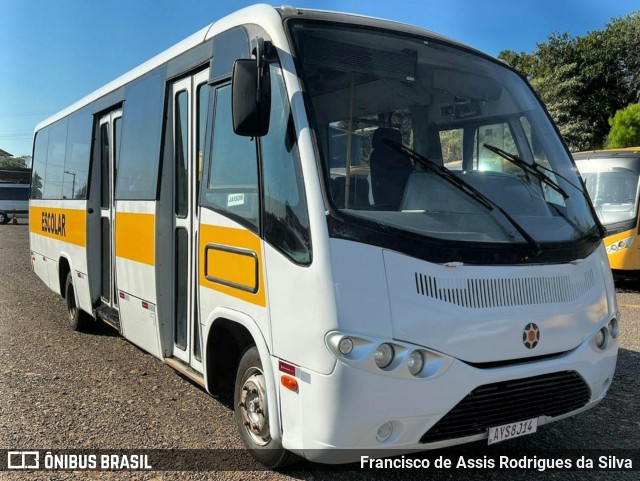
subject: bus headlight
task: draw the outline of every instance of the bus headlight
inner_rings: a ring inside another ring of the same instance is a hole
[[[349,354],[353,351],[354,344],[352,339],[348,337],[344,337],[339,341],[338,348],[340,354],[345,355],[345,356]]]
[[[409,371],[413,376],[417,376],[422,370],[424,366],[424,358],[423,354],[419,351],[415,350],[409,356],[407,360],[407,366]]]
[[[413,382],[425,381],[440,375],[448,369],[453,362],[453,358],[431,350],[428,348],[393,339],[386,339],[348,332],[330,331],[325,338],[326,346],[339,362],[341,366],[346,366],[359,369],[380,376],[386,376],[404,379]],[[591,341],[592,349],[597,349],[593,340],[593,335]]]
[[[390,344],[386,343],[382,343],[377,348],[374,353],[374,359],[376,364],[379,368],[383,369],[389,366],[392,362],[394,358],[394,349]]]
[[[607,253],[617,252],[617,251],[628,248],[633,244],[634,238],[635,237],[630,237],[616,242],[612,244],[606,248]]]
[[[605,345],[606,345],[607,335],[607,329],[603,327],[598,332],[595,337],[595,342],[596,346],[600,349],[604,349]]]

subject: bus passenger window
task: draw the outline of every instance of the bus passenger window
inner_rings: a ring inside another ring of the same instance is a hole
[[[246,225],[256,233],[259,229],[259,198],[257,162],[255,141],[249,138],[236,135],[233,131],[231,113],[231,85],[226,85],[217,89],[216,93],[212,156],[208,182],[204,197],[205,205],[209,205]]]
[[[196,121],[197,123],[195,133],[196,133],[197,157],[196,159],[197,165],[196,194],[194,198],[199,199],[200,184],[202,180],[203,164],[204,159],[205,141],[208,109],[209,91],[210,87],[206,82],[197,87],[197,106]]]

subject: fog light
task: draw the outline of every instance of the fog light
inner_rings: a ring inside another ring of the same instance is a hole
[[[407,366],[409,371],[413,376],[417,376],[422,370],[424,366],[424,358],[423,354],[419,351],[413,351],[409,356],[407,362]]]
[[[596,346],[600,349],[604,349],[603,348],[606,342],[607,332],[605,328],[601,328],[598,332],[595,337],[595,342]]]
[[[389,366],[393,360],[394,356],[394,352],[393,348],[390,344],[384,343],[378,346],[374,353],[374,359],[376,364],[379,368],[383,369]]]
[[[352,339],[348,337],[345,337],[340,340],[338,345],[338,349],[341,354],[346,356],[352,352],[354,345]]]
[[[389,439],[393,432],[393,424],[390,422],[386,422],[379,428],[377,433],[376,438],[379,442],[383,442]]]
[[[616,339],[618,337],[619,331],[619,326],[618,322],[616,318],[614,318],[609,322],[608,326],[608,330],[612,338]]]

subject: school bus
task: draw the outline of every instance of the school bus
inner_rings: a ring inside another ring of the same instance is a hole
[[[640,271],[640,243],[634,242],[638,234],[638,210],[640,166],[640,146],[621,149],[614,149],[575,153],[573,156],[601,222],[606,228],[607,233],[604,241],[610,264],[612,269],[622,271]]]
[[[269,467],[283,466],[300,456],[317,462],[336,463],[357,460],[357,453],[388,449],[395,454],[481,440],[491,443],[534,432],[541,426],[593,407],[605,397],[613,376],[618,350],[618,309],[600,226],[567,151],[549,117],[528,84],[509,65],[435,33],[389,21],[337,13],[257,5],[221,19],[36,126],[29,240],[34,271],[50,288],[65,298],[72,329],[83,329],[95,318],[111,324],[122,336],[201,385],[211,394],[232,397],[240,436],[256,458]]]

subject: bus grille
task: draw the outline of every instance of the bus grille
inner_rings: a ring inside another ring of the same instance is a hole
[[[578,409],[586,405],[591,395],[589,388],[579,374],[574,371],[565,371],[528,378],[501,382],[477,387],[421,437],[420,443],[429,443],[475,435],[484,433],[491,427],[544,416],[555,417]]]
[[[559,276],[507,278],[439,278],[415,272],[415,280],[417,294],[468,308],[487,308],[554,304],[571,302],[580,298],[596,285],[593,269],[589,269],[580,275],[574,276],[565,275]]]

